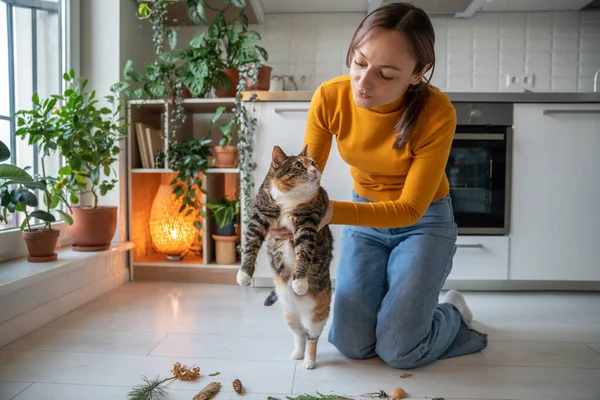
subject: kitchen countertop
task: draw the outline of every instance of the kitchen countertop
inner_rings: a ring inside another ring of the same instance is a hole
[[[476,102],[509,103],[600,103],[600,92],[579,92],[573,93],[551,92],[530,92],[526,93],[504,92],[485,93],[483,92],[445,92],[452,102]],[[279,92],[257,91],[258,101],[275,102],[310,101],[314,91],[291,91]],[[245,92],[243,98],[245,100],[249,99],[250,92]]]

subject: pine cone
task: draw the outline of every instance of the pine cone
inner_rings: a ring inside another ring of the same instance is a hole
[[[233,381],[232,384],[234,390],[237,394],[241,394],[242,392],[243,387],[241,381],[238,379],[237,379]]]

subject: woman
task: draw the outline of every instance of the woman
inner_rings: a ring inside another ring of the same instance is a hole
[[[355,32],[347,56],[349,76],[338,77],[322,84],[313,96],[308,117],[304,144],[308,145],[308,155],[314,158],[320,170],[324,170],[334,135],[341,156],[349,164],[354,183],[353,202],[331,201],[328,212],[321,224],[346,224],[343,234],[329,341],[346,357],[361,359],[378,356],[394,368],[412,368],[422,366],[438,359],[471,353],[487,347],[487,335],[468,329],[473,317],[461,293],[449,291],[443,302],[438,305],[438,296],[451,269],[457,235],[445,172],[456,124],[455,110],[446,95],[424,81],[424,75],[435,68],[434,28],[424,11],[409,4],[393,3],[376,10],[366,17]],[[276,228],[269,235],[283,239],[292,236],[288,230]]]

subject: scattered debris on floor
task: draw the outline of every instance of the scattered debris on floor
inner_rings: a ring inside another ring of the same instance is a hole
[[[171,371],[175,377],[179,380],[184,381],[194,381],[200,378],[200,367],[195,367],[192,369],[185,365],[182,365],[178,362],[176,362],[173,367]]]
[[[150,379],[143,375],[142,380],[146,383],[135,386],[128,394],[128,400],[157,400],[162,398],[166,396],[166,392],[162,386],[166,382],[177,378],[173,376],[162,380],[158,377]]]
[[[286,400],[354,400],[347,397],[336,395],[324,395],[318,392],[315,392],[319,395],[317,396],[307,394],[301,395],[294,397],[286,396]],[[282,400],[272,396],[268,396],[267,400]]]
[[[221,387],[221,383],[219,382],[211,382],[195,396],[194,395],[193,400],[209,400],[213,398],[219,391]]]
[[[215,376],[216,376],[220,374],[220,372],[216,371],[218,372],[215,372],[208,375],[212,377]]]
[[[361,394],[361,397],[367,397],[376,398],[374,397],[381,398],[387,398],[390,396],[383,390],[381,390],[378,392],[367,393]]]
[[[404,373],[400,376],[402,379],[407,378],[412,376],[412,373],[408,372]]]
[[[156,378],[150,379],[145,376],[141,377],[144,383],[134,386],[128,394],[128,400],[157,400],[166,396],[166,392],[163,386],[166,382],[177,379],[183,381],[194,381],[200,378],[200,367],[195,367],[191,369],[187,366],[177,362],[173,366],[171,372],[173,376],[163,379],[158,376]]]
[[[241,382],[239,379],[235,379],[232,383],[233,388],[236,393],[238,394],[242,394],[243,387]]]
[[[392,400],[397,400],[404,399],[406,396],[406,392],[401,388],[395,388],[392,392]]]

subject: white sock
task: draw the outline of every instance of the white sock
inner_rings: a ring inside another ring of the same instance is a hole
[[[453,305],[457,309],[460,314],[463,321],[470,328],[473,319],[473,315],[466,302],[462,294],[455,290],[449,290],[444,297],[442,303],[449,303]]]

